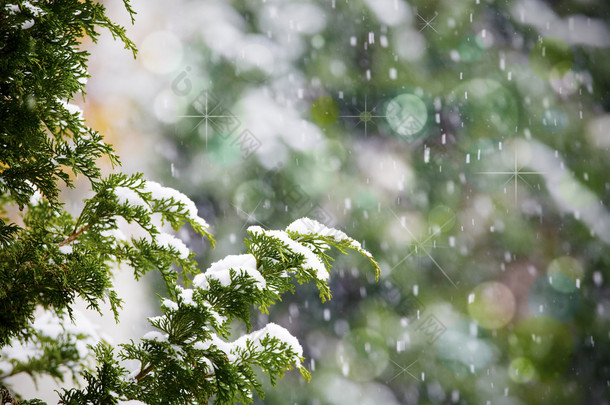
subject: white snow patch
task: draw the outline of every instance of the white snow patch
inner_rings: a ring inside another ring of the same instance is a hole
[[[250,341],[253,343],[255,348],[263,350],[263,346],[259,343],[267,336],[280,340],[285,343],[297,354],[293,359],[298,368],[301,364],[300,359],[303,353],[302,347],[296,338],[288,332],[285,328],[273,323],[269,323],[264,328],[242,336],[233,342],[227,342],[219,338],[217,335],[213,334],[210,340],[205,342],[196,342],[193,347],[199,350],[206,350],[213,346],[215,346],[226,354],[230,361],[235,362],[238,358],[236,354],[236,348],[245,349],[247,346],[247,342]]]
[[[266,281],[257,268],[256,258],[250,254],[243,254],[241,255],[230,255],[219,261],[215,262],[203,273],[198,275],[193,279],[193,283],[199,287],[204,289],[208,288],[209,284],[208,280],[213,279],[217,280],[225,287],[231,285],[230,270],[232,269],[238,274],[247,275],[255,281],[257,288],[262,289],[266,287]]]
[[[58,98],[63,107],[67,109],[70,114],[78,114],[79,119],[83,121],[83,112],[81,108],[79,106],[69,103],[66,101]],[[32,20],[30,26],[34,24]],[[28,23],[26,21],[24,24]]]
[[[156,182],[148,180],[144,183],[143,192],[151,193],[151,197],[155,200],[167,200],[172,199],[185,207],[186,215],[191,221],[196,223],[205,228],[210,228],[206,221],[198,216],[198,211],[193,201],[189,199],[186,195],[172,188],[163,186]],[[176,212],[178,209],[177,205],[170,208],[169,212]]]
[[[292,222],[285,230],[303,234],[317,234],[322,236],[333,237],[335,240],[340,241],[350,238],[343,232],[334,228],[328,227],[321,223],[313,219],[303,217]]]
[[[11,14],[16,14],[20,10],[18,5],[14,4],[8,4],[4,6],[5,11],[9,12]]]
[[[126,240],[126,237],[124,233],[119,229],[111,229],[100,232],[101,236],[109,238],[112,237],[116,239],[121,241]]]
[[[189,218],[200,226],[205,229],[209,228],[209,224],[202,218],[198,216],[197,216]]]
[[[60,246],[59,249],[62,254],[67,254],[65,255],[72,253],[73,249],[71,245],[62,245],[64,246]]]
[[[203,363],[205,363],[208,368],[210,374],[215,374],[215,370],[214,365],[209,359],[204,357],[204,358],[201,359]]]
[[[142,338],[143,339],[152,340],[161,342],[165,342],[168,341],[168,336],[167,334],[156,331],[150,331],[145,334]]]
[[[31,3],[30,1],[26,1],[22,4],[27,8],[28,8],[31,13],[36,17],[45,14],[41,8],[32,4]]]
[[[13,367],[11,363],[6,361],[0,361],[0,376],[7,375],[11,373],[13,369]]]
[[[184,260],[188,258],[190,251],[183,241],[170,234],[163,232],[155,236],[155,240],[159,245],[168,249],[173,248],[178,252],[180,258]]]
[[[328,270],[313,251],[304,245],[290,238],[290,237],[285,231],[269,230],[264,230],[258,226],[252,226],[247,229],[252,233],[261,233],[277,239],[284,243],[292,252],[303,255],[305,260],[303,264],[305,268],[314,270],[318,279],[323,280],[328,280],[329,276]]]
[[[225,341],[221,339],[215,334],[211,334],[209,341],[203,342],[199,341],[193,344],[193,348],[197,350],[208,350],[210,347],[215,346],[220,350],[226,354],[229,361],[233,361],[237,360],[237,356],[232,353],[234,347],[232,343]]]
[[[195,292],[191,289],[181,289],[180,297],[185,305],[195,305],[195,303],[193,299],[193,292]]]
[[[178,310],[178,305],[177,303],[173,301],[168,299],[164,299],[161,305],[166,308],[174,310]]]
[[[337,241],[348,241],[353,248],[370,258],[372,255],[367,250],[363,249],[359,242],[351,238],[341,231],[331,227],[328,227],[315,220],[305,217],[303,217],[291,223],[286,229],[290,231],[302,234],[316,234],[333,238]]]
[[[219,314],[215,311],[211,309],[210,308],[210,313],[211,315],[214,319],[217,325],[221,325],[224,324],[227,319],[228,318],[224,316]]]
[[[138,193],[130,188],[119,186],[114,189],[114,192],[117,197],[119,204],[124,205],[128,204],[129,205],[143,207],[148,210],[150,210],[150,207]]]

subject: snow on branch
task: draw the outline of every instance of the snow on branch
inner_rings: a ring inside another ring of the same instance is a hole
[[[255,225],[247,229],[250,238],[245,240],[249,253],[228,256],[211,264],[206,270],[194,277],[192,289],[175,286],[172,296],[176,299],[162,298],[161,309],[164,314],[148,319],[155,330],[145,333],[140,342],[124,345],[120,356],[125,360],[137,360],[138,367],[131,369],[128,377],[124,375],[122,380],[134,392],[140,389],[141,395],[130,399],[146,400],[148,394],[157,401],[162,401],[157,396],[159,392],[167,392],[169,383],[172,392],[206,393],[201,399],[215,397],[215,403],[231,404],[239,401],[250,404],[254,392],[262,394],[261,387],[253,368],[258,367],[269,375],[272,384],[288,370],[297,368],[306,379],[311,378],[309,373],[303,366],[303,350],[296,337],[283,327],[271,322],[262,328],[232,339],[230,331],[234,320],[241,320],[249,330],[253,307],[264,311],[287,291],[293,291],[293,281],[305,282],[314,281],[320,289],[322,299],[331,298],[328,285],[330,258],[325,252],[331,245],[342,251],[349,248],[368,256],[358,243],[340,231],[322,226],[316,222],[305,218],[291,224],[286,231],[266,230]]]
[[[232,281],[231,276],[231,269],[235,273],[246,275],[255,281],[256,288],[263,289],[266,285],[266,281],[257,269],[256,258],[250,254],[245,254],[241,255],[230,255],[219,261],[215,262],[203,273],[196,276],[193,281],[194,285],[203,289],[207,289],[209,285],[208,279],[214,279],[219,281],[222,286],[226,286],[230,285]]]

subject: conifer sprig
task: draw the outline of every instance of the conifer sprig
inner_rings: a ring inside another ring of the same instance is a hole
[[[297,340],[283,327],[271,323],[261,329],[232,340],[230,327],[235,319],[241,321],[250,332],[252,310],[257,307],[266,310],[287,291],[294,291],[294,280],[300,283],[315,281],[319,288],[322,300],[331,298],[327,283],[330,267],[330,256],[323,252],[332,247],[357,250],[372,260],[378,273],[379,268],[366,251],[355,241],[341,233],[322,235],[311,232],[301,233],[289,230],[298,226],[299,221],[313,224],[312,220],[301,219],[290,226],[287,231],[270,231],[257,227],[248,228],[247,254],[230,255],[212,265],[193,279],[193,288],[184,288],[175,284],[171,299],[163,299],[161,305],[162,315],[148,319],[155,330],[148,333],[139,341],[121,345],[116,355],[123,361],[136,361],[139,366],[129,372],[113,360],[106,365],[117,369],[109,374],[117,379],[104,383],[101,378],[90,377],[93,387],[82,390],[65,391],[62,397],[63,403],[76,405],[75,398],[83,398],[96,387],[107,387],[107,392],[116,392],[119,398],[125,400],[138,400],[148,404],[178,404],[190,401],[206,404],[213,398],[216,404],[251,403],[253,394],[265,397],[254,370],[258,368],[268,375],[271,383],[275,384],[285,371],[297,368],[306,379],[310,378],[309,372],[302,366],[303,352]],[[104,362],[105,353],[97,361]]]

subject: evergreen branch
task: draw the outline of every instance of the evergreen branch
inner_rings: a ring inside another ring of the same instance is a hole
[[[151,372],[154,368],[152,364],[150,364],[135,376],[134,378],[136,381],[140,381],[140,380]]]
[[[15,398],[13,396],[8,389],[4,388],[5,387],[0,387],[0,400],[2,405],[18,405],[19,401]]]
[[[88,224],[74,232],[65,239],[58,244],[59,248],[60,247],[69,243],[70,243],[76,239],[79,235],[88,230],[91,226],[91,224]]]

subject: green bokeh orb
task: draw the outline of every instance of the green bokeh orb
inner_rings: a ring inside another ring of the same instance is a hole
[[[414,94],[406,93],[397,96],[388,102],[385,108],[385,116],[388,123],[392,130],[403,139],[409,142],[419,139],[425,136],[424,129],[428,120],[428,110],[426,105],[422,99]]]
[[[556,278],[551,280],[552,287],[563,293],[573,293],[577,288],[577,284],[578,280],[582,280],[584,276],[584,270],[579,262],[574,258],[567,256],[562,256],[552,261],[549,265],[547,271],[548,276]],[[562,277],[554,277],[555,276],[564,276]]]
[[[516,310],[516,302],[512,291],[505,285],[499,282],[492,281],[482,283],[475,287],[469,296],[468,311],[470,315],[478,324],[487,329],[498,329],[507,325],[512,319]]]
[[[312,118],[316,124],[323,126],[329,125],[335,122],[339,115],[339,108],[337,103],[330,97],[324,96],[316,99],[312,104],[310,111]]]
[[[512,359],[525,358],[530,360],[538,376],[542,379],[552,379],[562,374],[571,362],[574,345],[571,335],[567,327],[557,320],[544,316],[527,318],[517,326],[509,338],[509,352]]]
[[[523,357],[519,357],[512,360],[509,366],[508,372],[509,376],[514,382],[521,383],[526,383],[534,379],[536,375],[536,370],[531,360],[527,358]]]

